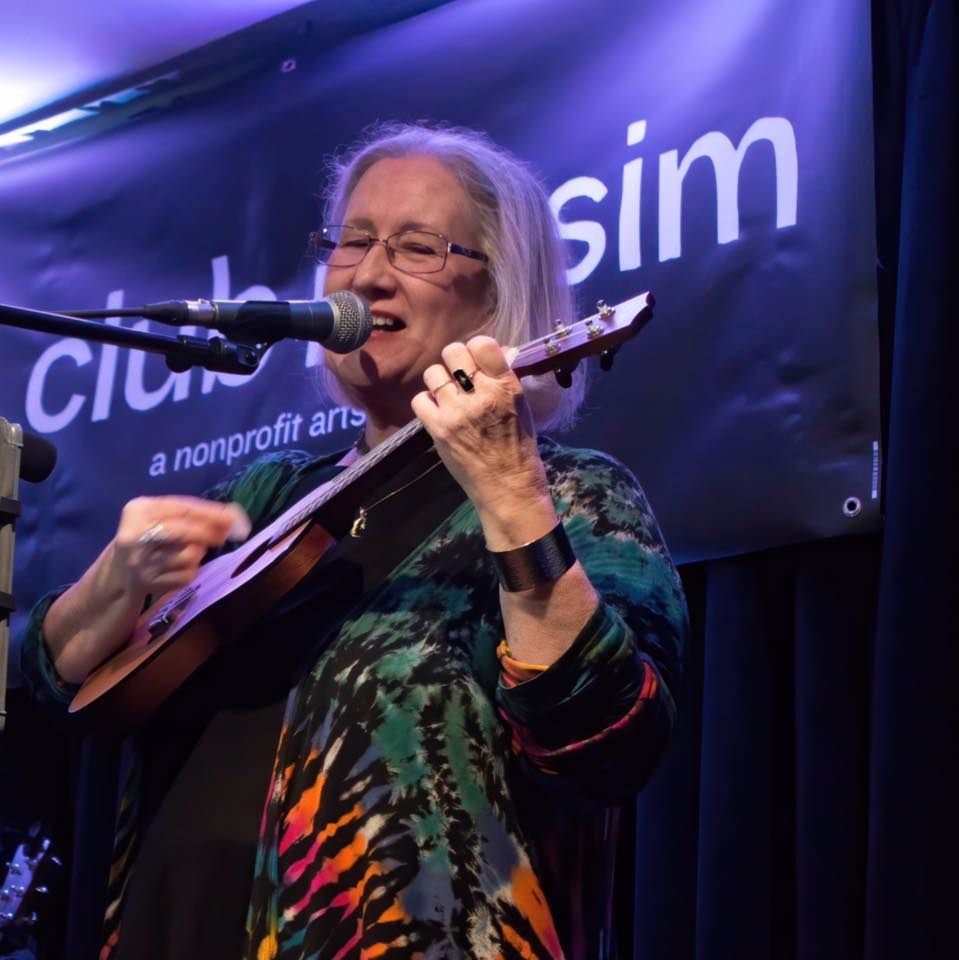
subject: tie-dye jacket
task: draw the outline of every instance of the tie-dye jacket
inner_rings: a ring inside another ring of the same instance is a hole
[[[617,955],[611,918],[618,804],[643,786],[665,745],[674,717],[687,624],[681,586],[644,495],[628,469],[602,453],[567,448],[544,439],[540,443],[555,503],[573,547],[603,601],[570,649],[548,669],[513,661],[504,642],[496,580],[472,505],[465,501],[345,619],[310,671],[290,693],[261,824],[243,960],[330,958],[558,958],[607,960]],[[277,512],[314,459],[284,452],[264,458],[214,494],[243,503],[256,525]],[[24,646],[23,669],[42,696],[67,699],[42,646],[40,626],[48,604],[39,604]]]

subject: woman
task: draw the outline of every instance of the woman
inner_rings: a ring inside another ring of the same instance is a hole
[[[563,394],[552,379],[521,386],[500,346],[529,340],[571,314],[560,245],[543,190],[522,164],[472,131],[393,126],[380,128],[335,170],[324,227],[313,236],[315,250],[327,264],[326,291],[353,290],[370,301],[376,327],[363,349],[326,358],[337,392],[368,415],[357,447],[329,459],[290,454],[266,458],[212,493],[215,501],[181,497],[140,498],[125,506],[115,538],[77,584],[35,610],[25,669],[61,699],[128,636],[146,598],[189,583],[206,553],[250,531],[397,431],[415,413],[430,434],[448,473],[413,464],[369,508],[369,528],[357,544],[344,544],[345,559],[364,568],[365,591],[334,563],[310,579],[246,640],[220,654],[189,681],[141,735],[137,778],[121,814],[105,955],[128,957],[237,956],[249,957],[612,957],[609,916],[616,803],[643,784],[668,737],[686,627],[680,585],[646,502],[630,473],[606,456],[537,440],[534,425],[568,421],[582,388]],[[254,658],[257,645],[292,651],[274,670]]]

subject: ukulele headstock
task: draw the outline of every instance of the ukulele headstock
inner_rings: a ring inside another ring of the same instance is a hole
[[[612,307],[599,300],[596,313],[568,326],[558,325],[553,333],[525,345],[519,349],[512,363],[512,369],[519,377],[555,371],[561,385],[569,386],[572,371],[580,360],[587,356],[600,355],[600,367],[606,371],[611,367],[614,353],[622,343],[636,335],[651,318],[654,301],[652,294],[646,292]]]

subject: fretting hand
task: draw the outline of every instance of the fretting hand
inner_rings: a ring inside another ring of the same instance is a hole
[[[411,407],[432,437],[443,462],[476,507],[490,550],[506,550],[541,536],[556,523],[556,516],[538,449],[532,416],[520,382],[510,368],[503,350],[495,340],[487,336],[474,336],[466,344],[454,342],[442,349],[442,363],[429,366],[422,376],[427,389],[414,397]]]

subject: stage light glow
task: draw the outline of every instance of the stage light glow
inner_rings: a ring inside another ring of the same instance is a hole
[[[116,81],[119,87],[125,78],[300,5],[301,0],[208,0],[198,7],[194,0],[146,0],[138,5],[132,17],[129,0],[100,0],[95,4],[72,4],[62,0],[32,0],[28,3],[5,5],[0,40],[0,125],[14,121],[96,86]]]
[[[32,139],[38,134],[49,132],[67,124],[90,116],[90,111],[83,109],[72,109],[16,129],[0,135],[0,149],[26,142]]]

